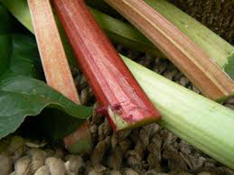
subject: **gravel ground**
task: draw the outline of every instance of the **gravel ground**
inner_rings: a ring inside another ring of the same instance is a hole
[[[76,155],[68,153],[61,145],[56,146],[43,143],[38,143],[34,141],[30,141],[19,136],[9,136],[0,142],[0,175],[81,175],[85,174],[90,175],[234,175],[233,171],[214,160],[193,147],[170,132],[162,128],[158,124],[153,124],[136,129],[117,133],[114,133],[105,117],[95,114],[89,121],[89,128],[92,135],[93,148],[89,153],[82,155]],[[170,0],[182,9],[202,22],[233,44],[233,16],[229,14],[233,12],[233,1],[228,1],[231,3],[224,3],[224,1],[218,0],[221,6],[216,6],[212,0],[205,2],[206,6],[202,5],[203,1],[199,0],[182,0],[178,1]],[[116,47],[118,51],[141,64],[181,85],[186,87],[200,94],[198,89],[192,85],[190,81],[167,60],[153,57],[147,54],[131,51],[118,45]],[[73,72],[82,103],[89,105],[96,105],[94,96],[84,77],[78,70],[74,69]],[[234,97],[222,104],[234,110]],[[228,22],[220,22],[220,19],[230,20]],[[215,11],[211,8],[217,8]],[[229,4],[229,6],[224,5]]]
[[[95,114],[89,121],[89,126],[92,136],[93,148],[90,153],[82,155],[74,155],[70,154],[60,146],[51,146],[46,144],[29,141],[18,136],[11,136],[5,139],[5,147],[0,155],[0,175],[32,175],[81,175],[85,174],[90,175],[182,175],[234,175],[234,171],[232,171],[206,155],[197,150],[187,143],[174,135],[170,132],[162,128],[158,124],[153,124],[136,129],[125,131],[118,133],[114,133],[105,117]],[[178,83],[199,93],[199,90],[192,85],[186,77],[180,72],[167,60],[155,58],[149,55],[130,51],[118,45],[117,50],[147,67]],[[84,77],[75,69],[73,71],[80,95],[82,103],[87,104],[92,104],[96,101]],[[223,104],[234,109],[234,99],[231,99]]]

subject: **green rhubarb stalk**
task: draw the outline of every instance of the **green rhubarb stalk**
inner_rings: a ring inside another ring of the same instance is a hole
[[[165,0],[145,0],[146,4],[147,3],[172,23],[185,34],[195,43],[203,49],[232,79],[234,79],[234,47],[216,34],[200,23],[196,20],[185,13],[170,3]]]
[[[157,108],[162,116],[162,120],[159,124],[171,131],[178,136],[207,154],[233,169],[234,169],[234,134],[233,136],[234,128],[234,111],[189,90],[169,80],[146,68],[124,57],[123,58],[128,67],[135,77],[141,86]]]
[[[128,67],[144,90],[149,97],[163,116],[160,125],[170,130],[178,136],[204,152],[214,158],[233,169],[234,169],[234,134],[233,136],[234,128],[234,111],[231,110],[223,106],[174,83],[163,77],[124,57],[124,60]]]

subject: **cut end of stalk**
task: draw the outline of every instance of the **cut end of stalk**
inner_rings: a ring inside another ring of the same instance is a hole
[[[84,122],[78,129],[68,136],[64,138],[64,141],[65,147],[69,152],[74,153],[83,153],[88,151],[91,150],[91,134],[90,134],[88,129],[87,122]]]
[[[143,109],[132,108],[131,113],[124,113],[122,109],[121,111],[121,106],[118,107],[118,109],[108,106],[107,109],[106,114],[108,118],[110,123],[115,130],[118,131],[134,128],[148,124],[158,121],[160,117],[159,113],[154,110],[150,111],[146,111],[148,110],[141,108]]]

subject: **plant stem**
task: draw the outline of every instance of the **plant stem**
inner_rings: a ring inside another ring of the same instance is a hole
[[[28,0],[28,2],[32,18],[34,28],[38,46],[44,71],[46,79],[48,85],[52,87],[64,95],[77,104],[80,104],[79,96],[78,95],[70,69],[65,53],[56,23],[54,18],[53,13],[49,0]],[[76,152],[81,152],[85,151],[89,149],[91,144],[91,138],[86,124],[83,124],[82,129],[79,129],[70,135],[65,139],[65,144],[67,148],[74,147],[75,143],[82,141],[83,146],[85,142],[86,147],[80,146]],[[67,140],[71,137],[73,138],[71,142],[67,142]],[[79,137],[74,137],[74,135],[79,135]],[[81,145],[80,143],[77,145]]]
[[[218,100],[226,98],[233,94],[234,90],[234,85],[232,79],[218,67],[210,57],[199,47],[165,18],[143,1],[127,0],[104,0],[108,3],[128,19],[154,43],[175,65],[192,81],[194,85],[198,87],[204,95],[214,100]]]
[[[195,43],[203,49],[221,68],[225,68],[223,67],[228,64],[228,58],[232,55],[230,54],[234,54],[234,47],[226,41],[220,37],[205,26],[200,23],[195,19],[185,13],[167,1],[165,0],[146,0],[144,1],[148,4],[172,23],[180,30],[185,34]],[[230,73],[229,76],[231,76]]]
[[[126,64],[151,100],[157,108],[162,116],[162,118],[159,124],[176,134],[176,135],[212,157],[233,169],[234,169],[234,118],[234,111],[189,90],[181,86],[130,60],[125,57],[123,57]]]
[[[83,72],[86,76],[100,105],[99,113],[100,112],[108,116],[110,122],[115,130],[121,130],[151,122],[159,120],[159,115],[155,108],[152,104],[139,85],[115,50],[95,21],[93,17],[87,8],[83,0],[54,0],[53,2],[56,10],[60,18],[74,51],[78,62]]]

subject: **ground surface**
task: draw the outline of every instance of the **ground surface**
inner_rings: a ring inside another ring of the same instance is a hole
[[[0,156],[0,170],[5,168],[8,172],[17,171],[25,172],[11,175],[47,175],[48,170],[53,175],[61,175],[65,174],[66,169],[70,171],[69,175],[83,174],[94,175],[102,175],[106,174],[115,175],[135,175],[139,174],[152,175],[188,175],[192,174],[205,175],[234,175],[234,172],[194,148],[168,131],[160,127],[156,124],[153,124],[133,130],[121,132],[117,134],[113,132],[107,120],[103,116],[95,115],[89,121],[90,125],[89,127],[92,134],[93,148],[90,153],[83,155],[71,155],[61,147],[50,146],[32,143],[19,137],[11,137],[11,142],[5,151]],[[117,49],[129,57],[141,63],[147,67],[182,85],[199,93],[199,91],[167,60],[159,59],[146,54],[138,53],[127,50],[117,45]],[[77,70],[73,70],[78,85],[81,96],[82,102],[88,104],[93,103],[94,98],[90,89],[84,77]],[[224,104],[234,110],[234,99],[231,99]]]

